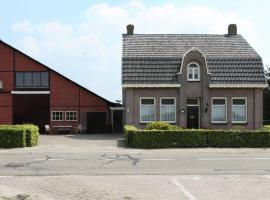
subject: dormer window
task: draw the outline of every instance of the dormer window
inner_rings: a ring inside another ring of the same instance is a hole
[[[199,81],[200,79],[200,69],[198,64],[196,63],[190,63],[187,68],[187,80],[190,81]]]

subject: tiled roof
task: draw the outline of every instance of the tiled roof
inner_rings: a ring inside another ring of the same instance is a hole
[[[184,53],[194,47],[203,52],[206,57],[207,64],[209,71],[211,74],[211,84],[265,84],[265,80],[262,59],[241,35],[232,36],[224,35],[194,34],[137,34],[133,35],[123,35],[122,79],[122,84],[174,84],[178,83],[177,76]]]

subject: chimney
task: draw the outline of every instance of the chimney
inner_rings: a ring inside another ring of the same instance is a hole
[[[228,27],[228,35],[231,36],[237,35],[237,25],[235,24],[230,24]]]
[[[129,35],[133,35],[134,29],[134,25],[130,24],[126,26],[128,36]]]

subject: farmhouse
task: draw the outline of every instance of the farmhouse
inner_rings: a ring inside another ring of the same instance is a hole
[[[228,26],[228,33],[219,35],[215,34],[134,34],[134,25],[127,25],[127,33],[123,34],[122,79],[123,103],[125,107],[125,123],[137,126],[143,128],[146,123],[154,121],[163,121],[189,128],[232,128],[236,126],[241,126],[250,129],[257,129],[262,126],[263,118],[263,88],[267,87],[264,72],[262,59],[258,54],[241,35],[237,34],[237,27],[234,23]]]
[[[90,133],[94,133],[114,131],[120,131],[122,127],[122,115],[121,110],[117,109],[118,105],[103,98],[83,87],[50,68],[44,65],[4,42],[0,40],[0,124],[13,124],[32,123],[38,125],[43,132],[46,124],[50,128],[54,128],[60,130],[72,130],[77,127]]]

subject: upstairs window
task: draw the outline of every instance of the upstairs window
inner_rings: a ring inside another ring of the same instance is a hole
[[[142,123],[146,123],[150,122],[155,121],[155,98],[141,98],[140,101],[140,122]]]
[[[16,72],[15,83],[16,87],[19,88],[48,88],[49,86],[49,76],[48,72]]]
[[[187,68],[187,80],[190,81],[199,81],[200,79],[200,69],[198,64],[196,63],[190,63]]]
[[[232,123],[247,123],[247,99],[245,98],[232,98]]]

